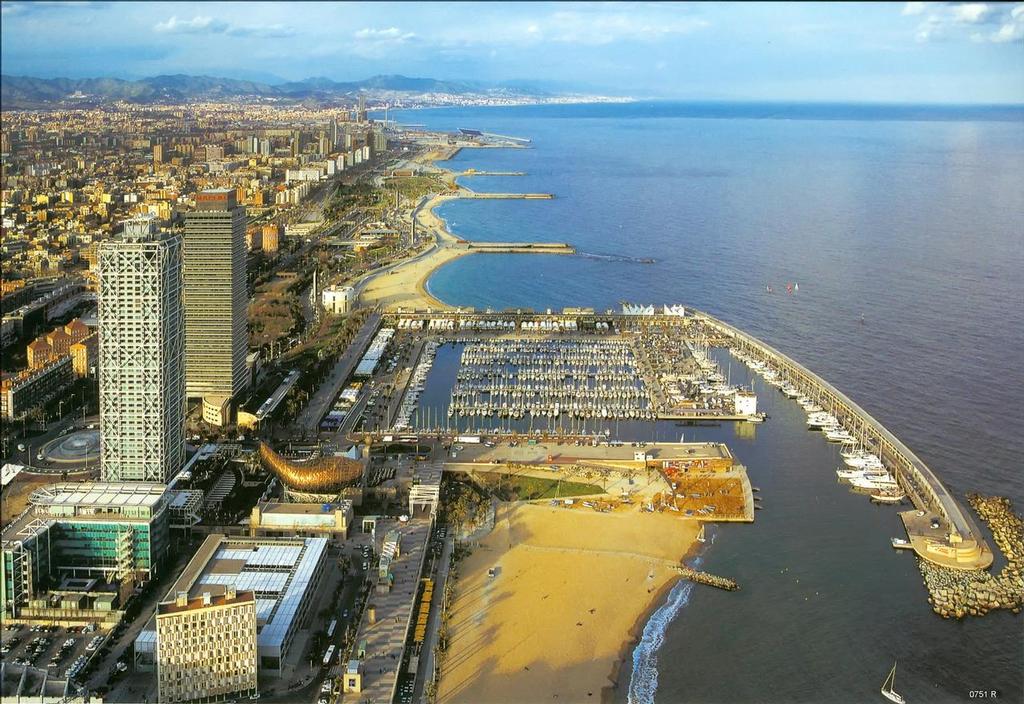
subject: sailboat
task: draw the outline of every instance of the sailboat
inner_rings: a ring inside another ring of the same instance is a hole
[[[705,527],[702,523],[700,530],[697,536],[697,540],[700,542],[706,542]]]
[[[881,687],[881,694],[889,700],[898,704],[906,704],[906,700],[894,690],[894,685],[896,666],[896,661],[888,676]]]

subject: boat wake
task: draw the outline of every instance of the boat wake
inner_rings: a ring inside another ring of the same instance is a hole
[[[578,252],[576,256],[603,261],[620,262],[651,264],[656,263],[656,259],[641,257],[633,257],[625,255],[611,255],[594,253]]]
[[[642,636],[633,653],[633,664],[628,693],[628,704],[653,704],[658,685],[657,655],[663,643],[669,625],[675,618],[681,609],[688,604],[694,585],[691,581],[680,580],[670,591],[667,601],[654,612],[644,627]],[[698,556],[693,563],[693,568],[699,567],[701,560]]]

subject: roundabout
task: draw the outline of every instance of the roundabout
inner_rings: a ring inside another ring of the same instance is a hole
[[[40,450],[44,461],[64,465],[72,465],[87,464],[98,460],[100,453],[100,431],[96,429],[85,429],[56,438],[45,444]]]

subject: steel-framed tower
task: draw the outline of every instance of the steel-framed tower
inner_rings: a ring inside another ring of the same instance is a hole
[[[105,481],[167,481],[182,467],[185,457],[184,312],[183,297],[182,236],[158,231],[151,217],[125,221],[122,236],[102,243],[99,248],[99,370],[101,446],[101,478]]]

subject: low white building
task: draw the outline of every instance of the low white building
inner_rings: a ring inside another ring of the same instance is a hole
[[[750,391],[737,391],[734,400],[736,415],[752,416],[757,413],[757,399],[756,394]]]
[[[332,286],[322,290],[322,303],[326,311],[335,314],[346,314],[352,311],[355,305],[357,296],[354,287],[350,286]]]

